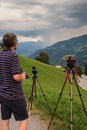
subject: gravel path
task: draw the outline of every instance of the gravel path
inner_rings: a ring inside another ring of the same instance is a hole
[[[45,121],[39,116],[38,116],[37,112],[36,114],[32,112],[30,112],[29,117],[28,123],[29,121],[28,126],[28,130],[47,130],[47,125]],[[18,122],[17,123],[12,115],[12,117],[10,121],[10,130],[17,130]],[[0,117],[1,119],[1,115]],[[1,130],[1,129],[0,128],[0,130]]]
[[[80,79],[79,77],[79,86],[80,86],[85,90],[87,90],[87,76],[83,75],[82,75]]]

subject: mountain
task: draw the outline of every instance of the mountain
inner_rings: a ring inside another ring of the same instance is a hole
[[[68,40],[61,41],[56,43],[51,46],[47,47],[43,49],[41,49],[37,51],[30,56],[30,58],[34,58],[38,55],[40,51],[44,51],[47,52],[50,58],[50,63],[53,65],[63,65],[65,64],[62,59],[62,57],[64,57],[66,55],[73,55],[75,57],[78,64],[83,66],[84,64],[87,60],[87,34],[85,35],[83,35],[78,37],[72,38]]]
[[[18,45],[17,50],[16,50],[18,54],[20,54],[24,56],[29,56],[35,52],[36,51],[40,49],[45,47],[45,44],[44,43],[40,41],[36,42],[31,42],[33,41],[29,42],[19,42]]]

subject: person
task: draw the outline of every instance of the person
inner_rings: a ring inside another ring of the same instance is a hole
[[[17,47],[18,39],[17,41],[17,36],[13,33],[6,33],[3,37],[3,42],[6,48],[6,49],[1,52],[0,53],[0,94],[1,112],[1,130],[9,130],[9,121],[11,117],[12,113],[14,116],[16,121],[19,121],[18,130],[27,130],[28,120],[28,114],[27,107],[24,95],[22,88],[21,80],[22,81],[26,79],[26,74],[24,71],[23,74],[20,70],[20,66],[19,62],[18,57],[15,52],[15,50]]]

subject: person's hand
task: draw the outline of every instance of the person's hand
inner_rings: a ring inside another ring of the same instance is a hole
[[[21,75],[23,80],[27,79],[26,78],[26,73],[24,71]]]

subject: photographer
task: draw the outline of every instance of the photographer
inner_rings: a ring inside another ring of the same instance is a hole
[[[11,33],[6,33],[3,37],[3,42],[6,48],[6,49],[1,52],[0,53],[0,93],[1,111],[2,122],[1,125],[1,130],[9,130],[9,119],[11,118],[12,112],[14,116],[16,121],[20,121],[19,123],[18,130],[27,130],[28,116],[27,107],[23,92],[21,84],[21,80],[22,81],[26,79],[26,75],[25,73],[21,73],[20,69],[19,60],[18,62],[18,57],[15,53],[14,50],[16,49],[18,41],[17,40],[17,36],[15,34]]]

